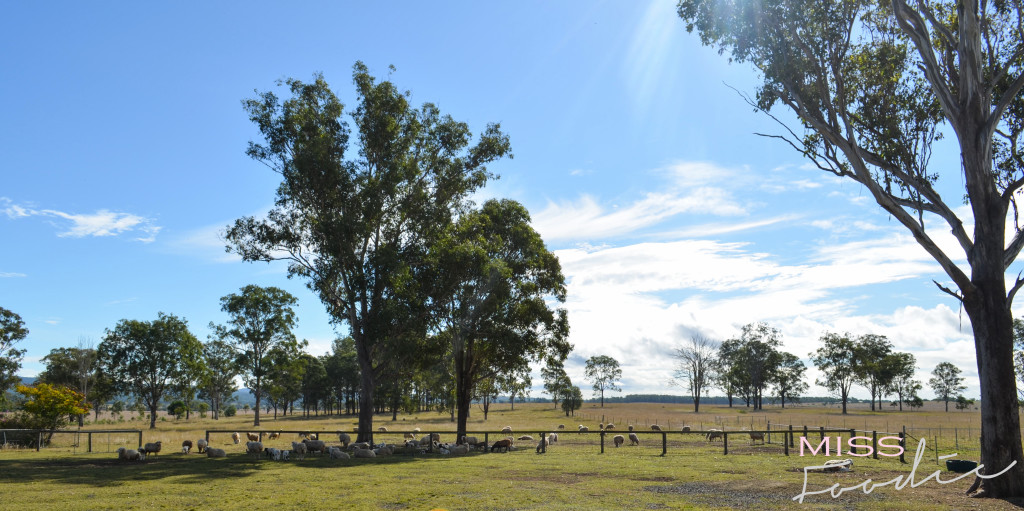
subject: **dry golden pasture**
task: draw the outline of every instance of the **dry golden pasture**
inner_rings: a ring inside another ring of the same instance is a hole
[[[715,426],[728,431],[788,424],[876,430],[930,430],[934,434],[977,428],[978,412],[942,412],[933,408],[915,412],[869,412],[857,407],[844,417],[834,408],[810,405],[756,411],[708,405],[695,415],[690,405],[608,404],[603,409],[589,402],[572,418],[546,404],[494,405],[486,423],[478,407],[474,407],[469,429],[496,432],[507,424],[517,436],[555,430],[560,423],[568,427],[545,455],[535,454],[535,442],[522,441],[508,454],[475,453],[456,457],[434,454],[394,456],[367,460],[333,460],[315,457],[289,462],[258,461],[244,454],[244,445],[234,445],[228,434],[211,435],[211,445],[229,450],[227,460],[180,454],[181,440],[202,438],[207,429],[268,432],[282,430],[351,431],[355,417],[263,417],[261,428],[252,427],[252,414],[221,419],[159,420],[157,430],[147,430],[148,421],[87,425],[87,429],[139,427],[145,442],[164,441],[164,452],[142,463],[120,463],[110,451],[121,445],[134,447],[137,440],[129,434],[93,434],[93,453],[85,453],[84,434],[75,447],[71,435],[57,435],[52,446],[41,450],[7,449],[0,451],[0,501],[3,509],[58,509],[74,501],[76,509],[340,509],[836,509],[1017,509],[1006,501],[967,499],[961,495],[971,481],[938,484],[933,480],[896,490],[891,483],[866,495],[859,489],[838,496],[807,495],[803,505],[791,500],[803,491],[803,467],[821,463],[825,457],[784,456],[779,435],[765,445],[754,445],[739,434],[730,435],[728,456],[719,442],[710,443],[697,435],[668,434],[668,455],[662,456],[661,435],[650,431],[653,422],[676,431],[684,424],[696,429]],[[808,475],[808,491],[824,490],[837,483],[844,487],[908,476],[913,464],[885,459],[857,458],[851,473]],[[375,434],[375,441],[400,442],[400,430],[449,431],[453,426],[448,416],[429,412],[391,419],[380,415],[375,422],[392,430]],[[574,433],[580,423],[596,430],[602,416],[622,432],[631,424],[640,432],[641,445],[613,448],[610,432],[602,455],[599,436]],[[917,467],[917,483],[939,469],[930,450]],[[298,437],[288,433],[266,445],[284,447]],[[449,433],[441,441],[455,440]],[[954,475],[943,471],[943,480]]]

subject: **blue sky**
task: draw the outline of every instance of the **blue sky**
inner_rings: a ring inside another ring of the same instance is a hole
[[[773,121],[752,111],[731,87],[752,94],[759,80],[752,70],[703,47],[674,14],[674,2],[394,2],[195,3],[9,4],[0,23],[0,102],[0,153],[5,156],[0,172],[0,305],[21,315],[30,331],[22,375],[35,376],[49,350],[88,339],[96,343],[121,319],[154,319],[160,310],[186,318],[197,337],[206,341],[210,322],[223,323],[218,299],[248,284],[281,286],[299,297],[297,335],[310,341],[310,353],[324,354],[336,334],[316,297],[300,281],[286,279],[284,264],[249,264],[225,252],[218,234],[237,217],[264,214],[272,205],[278,176],[243,153],[257,133],[240,102],[288,77],[306,80],[321,71],[345,104],[353,104],[352,64],[361,59],[377,77],[389,77],[417,103],[432,102],[479,133],[488,122],[499,122],[511,138],[514,157],[490,167],[501,176],[476,198],[507,197],[523,202],[550,248],[559,255],[568,283],[573,354],[566,369],[584,389],[583,361],[592,355],[610,354],[624,366],[623,393],[665,392],[673,365],[670,350],[695,332],[726,340],[748,322],[765,321],[783,331],[786,349],[805,359],[824,330],[886,334],[898,349],[915,353],[922,382],[938,362],[951,360],[966,374],[969,397],[979,392],[969,320],[930,282],[949,280],[903,229],[880,210],[859,186],[815,170],[786,144],[752,134],[781,131]],[[937,147],[932,168],[946,173],[938,185],[954,207],[962,193],[955,147]],[[960,265],[964,256],[945,240]]]

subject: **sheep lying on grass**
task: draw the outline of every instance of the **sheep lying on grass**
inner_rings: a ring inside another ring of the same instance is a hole
[[[197,442],[197,449],[199,454],[203,454],[207,451],[208,444],[207,440],[203,439],[199,439]]]
[[[329,455],[331,459],[350,459],[349,454],[344,452],[337,447],[332,446],[329,450]]]
[[[279,461],[281,458],[281,451],[275,448],[268,448],[263,449],[268,458],[275,461]]]
[[[381,426],[378,428],[378,432],[387,432],[388,430],[385,426]]]
[[[211,458],[222,458],[226,457],[226,451],[223,449],[208,447],[206,451],[207,456]]]
[[[512,429],[511,426],[506,426],[501,429],[500,433],[506,434],[510,434],[512,433]]]
[[[142,461],[146,458],[138,451],[133,449],[127,449],[123,447],[117,448],[118,459],[122,461]]]
[[[624,443],[625,439],[622,435],[615,435],[613,438],[613,442],[615,447],[617,448],[621,446]]]
[[[193,446],[193,442],[190,440],[184,440],[182,443],[182,453],[188,455],[191,450]]]
[[[533,441],[534,439],[532,436],[528,435],[522,435],[517,438],[517,440],[522,441]]]
[[[353,458],[372,458],[376,457],[376,453],[370,449],[356,449],[353,453]]]
[[[629,435],[628,434],[631,444],[632,445],[639,445],[639,441],[638,437],[636,433],[630,432]]]
[[[820,470],[823,472],[846,472],[852,470],[852,459],[834,459],[832,460],[827,460],[823,465],[826,467]]]
[[[231,434],[234,444],[239,444],[241,437],[239,433],[235,432]]]

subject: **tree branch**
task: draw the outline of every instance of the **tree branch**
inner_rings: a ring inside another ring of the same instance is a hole
[[[1014,284],[1008,294],[1007,299],[1007,307],[1011,307],[1014,298],[1016,293],[1024,284],[1024,279],[1021,278],[1021,273],[1019,273]]]
[[[961,302],[963,302],[963,298],[962,295],[938,283],[937,281],[933,280],[933,283],[942,291],[952,296]]]
[[[1003,259],[1004,271],[1014,262],[1021,251],[1024,247],[1024,230],[1018,230],[1005,250]]]

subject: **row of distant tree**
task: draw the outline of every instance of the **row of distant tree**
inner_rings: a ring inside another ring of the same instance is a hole
[[[719,342],[700,336],[694,336],[675,350],[676,368],[670,384],[686,388],[692,397],[695,411],[699,411],[701,400],[712,387],[723,391],[730,408],[736,398],[750,407],[761,410],[765,397],[779,401],[784,409],[787,401],[797,401],[810,388],[805,377],[806,367],[798,356],[781,350],[782,338],[779,330],[764,323],[754,323],[744,326],[739,337]],[[827,332],[820,337],[820,347],[808,356],[822,374],[815,382],[837,396],[845,415],[853,386],[860,385],[870,393],[871,410],[875,410],[887,396],[895,396],[894,401],[902,411],[904,403],[913,408],[922,406],[923,401],[917,393],[924,387],[919,380],[915,380],[916,360],[913,354],[895,351],[893,345],[885,336],[870,334],[857,336]],[[928,384],[939,400],[944,401],[947,411],[952,400],[961,410],[974,402],[960,394],[966,388],[960,368],[949,362],[941,362],[932,371]],[[1024,376],[1024,321],[1016,320],[1017,343],[1016,362],[1019,378]]]

